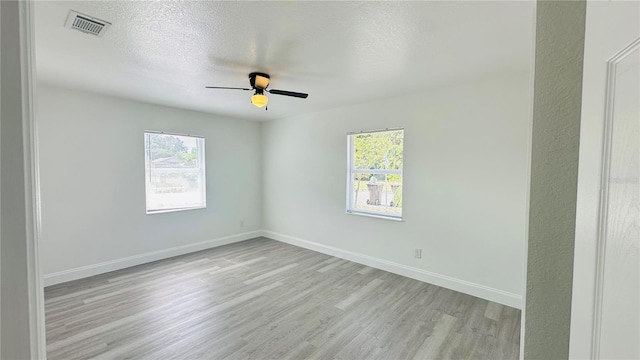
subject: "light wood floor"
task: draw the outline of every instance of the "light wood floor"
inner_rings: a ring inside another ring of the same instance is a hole
[[[353,359],[517,359],[519,347],[520,311],[453,291],[301,248],[262,238],[251,240],[46,288],[47,353],[50,360],[95,358],[178,359],[202,358],[207,359],[280,359],[284,358]]]

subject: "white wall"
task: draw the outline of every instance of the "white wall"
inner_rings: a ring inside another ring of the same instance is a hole
[[[41,256],[46,285],[128,266],[232,241],[254,237],[261,226],[261,186],[260,123],[234,119],[69,90],[40,84],[38,88],[38,108],[42,209]],[[207,209],[149,215],[145,214],[144,154],[143,130],[166,131],[204,136],[206,149]],[[241,219],[245,225],[240,227]]]
[[[383,100],[270,122],[263,123],[263,223],[268,236],[348,257],[438,284],[514,306],[520,306],[523,283],[523,261],[525,241],[530,84],[528,72],[507,77],[445,88],[430,92]],[[346,132],[386,128],[405,127],[403,223],[345,214],[347,148]],[[413,258],[414,248],[423,248],[422,259]]]

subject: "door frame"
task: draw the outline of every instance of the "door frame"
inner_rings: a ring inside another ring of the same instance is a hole
[[[46,359],[46,344],[44,298],[44,290],[40,265],[39,248],[41,221],[40,205],[41,201],[39,168],[37,119],[35,115],[36,83],[35,53],[34,0],[20,0],[20,33],[22,68],[23,132],[24,136],[25,178],[27,214],[26,212],[28,231],[27,241],[28,263],[29,310],[31,357],[37,359]],[[524,327],[525,321],[527,252],[528,247],[526,243],[524,249],[523,296],[521,316],[521,327],[520,358],[523,358],[525,331]],[[533,91],[534,67],[532,65],[531,98],[529,116],[528,161],[531,162],[531,136],[533,101],[534,95]],[[535,50],[535,41],[537,21],[536,17],[537,5],[534,11],[532,45]],[[532,51],[531,62],[535,65],[535,51]],[[527,220],[529,208],[529,194],[527,190]],[[528,243],[528,220],[525,231],[526,237]],[[530,182],[530,165],[528,183]]]
[[[24,175],[27,271],[29,340],[30,348],[30,355],[32,359],[46,359],[46,338],[44,300],[44,293],[39,254],[39,246],[41,223],[41,216],[40,205],[41,201],[39,168],[37,120],[35,114],[36,65],[34,56],[35,52],[35,34],[33,0],[19,0],[18,5],[21,77],[21,96],[23,145]]]

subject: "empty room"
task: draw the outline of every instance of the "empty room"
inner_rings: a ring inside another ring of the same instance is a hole
[[[638,117],[639,2],[608,3],[511,1],[338,2],[168,1],[8,1],[2,3],[2,209],[0,358],[12,359],[406,359],[633,358],[638,354],[638,246],[638,156]]]

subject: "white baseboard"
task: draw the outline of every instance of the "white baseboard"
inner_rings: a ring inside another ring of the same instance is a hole
[[[237,234],[200,242],[151,252],[132,256],[120,259],[109,261],[48,274],[43,277],[44,282],[44,286],[48,286],[79,279],[126,268],[150,262],[194,252],[219,246],[242,241],[262,236],[263,231],[258,230],[254,231]]]
[[[261,235],[278,241],[305,248],[358,263],[432,284],[488,300],[515,308],[521,309],[522,305],[522,296],[512,293],[463,280],[413,267],[334,247],[325,245],[278,233],[271,231],[263,230]]]
[[[62,271],[45,275],[43,279],[44,286],[48,286],[88,277],[146,263],[233,243],[251,239],[256,237],[263,236],[279,241],[362,264],[460,292],[520,309],[522,305],[522,299],[520,295],[417,268],[334,247],[266,230],[257,230],[200,242],[147,253]]]

